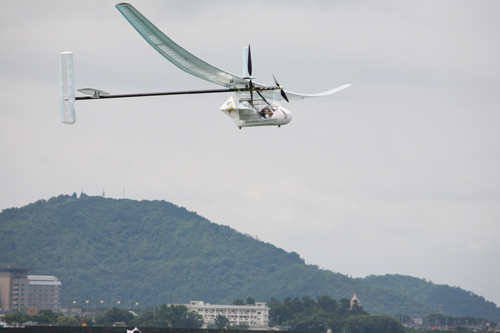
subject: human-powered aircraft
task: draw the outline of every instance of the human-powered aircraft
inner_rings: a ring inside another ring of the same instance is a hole
[[[78,100],[91,100],[113,98],[121,98],[170,95],[215,93],[235,92],[235,95],[231,97],[218,109],[230,117],[239,128],[254,126],[281,126],[289,123],[292,118],[291,112],[286,109],[281,105],[282,99],[287,100],[326,96],[348,88],[350,83],[318,94],[301,94],[284,90],[273,75],[275,86],[268,86],[253,82],[251,53],[250,46],[243,47],[243,75],[240,77],[213,66],[193,55],[181,47],[164,34],[131,5],[127,3],[119,3],[116,7],[144,39],[163,56],[183,71],[210,82],[224,87],[224,89],[198,90],[167,92],[124,94],[112,95],[104,91],[93,88],[77,89],[82,93],[90,96],[75,96],[73,54],[69,51],[60,54],[59,89],[60,112],[61,122],[68,124],[74,124],[76,119],[74,104]]]

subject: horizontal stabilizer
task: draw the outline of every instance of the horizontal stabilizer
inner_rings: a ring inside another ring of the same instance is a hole
[[[92,88],[81,88],[83,89],[78,89],[79,92],[89,95],[92,95],[94,99],[95,98],[100,98],[101,96],[105,96],[110,95],[110,93],[100,90]]]

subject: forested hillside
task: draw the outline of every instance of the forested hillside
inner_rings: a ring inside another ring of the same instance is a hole
[[[441,285],[427,297],[420,297],[418,289],[424,291],[430,288],[427,282],[415,289],[395,288],[371,277],[364,279],[352,279],[344,275],[320,269],[312,265],[306,265],[297,253],[289,253],[270,244],[264,243],[228,227],[216,224],[186,209],[164,201],[141,201],[72,195],[63,195],[31,204],[21,208],[5,209],[0,215],[0,262],[15,262],[20,267],[34,268],[29,274],[57,275],[63,286],[63,304],[70,300],[103,300],[109,305],[118,300],[126,304],[139,302],[141,306],[165,303],[186,303],[190,300],[201,300],[211,303],[228,303],[237,298],[253,297],[257,301],[267,301],[272,297],[280,301],[287,297],[295,297],[328,295],[337,299],[351,297],[355,288],[365,310],[373,314],[406,314],[412,316],[424,316],[438,311],[437,305],[445,303],[439,296],[442,292],[466,309],[474,307],[468,315],[500,321],[500,309],[482,299],[470,299],[470,294],[458,288],[450,288],[457,293],[447,294]],[[452,305],[444,307],[446,313],[464,316],[463,312],[452,312]]]
[[[372,275],[360,280],[369,285],[391,290],[399,294],[406,295],[421,302],[440,309],[445,313],[452,316],[461,317],[496,318],[500,318],[500,310],[495,303],[485,300],[483,297],[457,287],[451,287],[447,285],[441,285],[433,284],[432,281],[428,281],[409,276],[397,275],[376,276]]]

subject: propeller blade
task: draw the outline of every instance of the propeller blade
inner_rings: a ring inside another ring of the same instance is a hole
[[[274,75],[273,74],[273,78],[275,82],[275,84],[277,87],[281,87],[280,86],[276,79]]]
[[[249,87],[251,99],[251,103],[253,106],[253,91],[254,89],[253,84],[251,78],[249,82]]]
[[[276,79],[274,75],[273,76],[274,80],[277,87],[280,88],[280,91],[282,97],[289,103],[289,101],[285,92],[283,89],[281,89],[279,84]]]
[[[248,47],[248,72],[249,76],[252,76],[252,66],[251,55],[250,44]]]
[[[281,93],[281,95],[289,104],[289,101],[284,90],[282,89],[280,89]]]

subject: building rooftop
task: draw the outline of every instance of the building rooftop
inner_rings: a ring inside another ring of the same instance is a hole
[[[28,278],[30,282],[30,285],[59,285],[60,287],[61,283],[60,280],[55,276],[51,276],[33,275],[28,275]]]
[[[264,302],[255,302],[255,304],[233,305],[227,305],[213,304],[205,303],[202,301],[190,301],[190,306],[193,307],[216,308],[222,308],[220,307],[227,308],[243,308],[247,309],[249,307],[266,307],[266,303]]]
[[[27,268],[17,267],[16,263],[0,263],[0,271],[12,271],[10,272],[19,271],[23,271],[32,270],[32,268]]]

